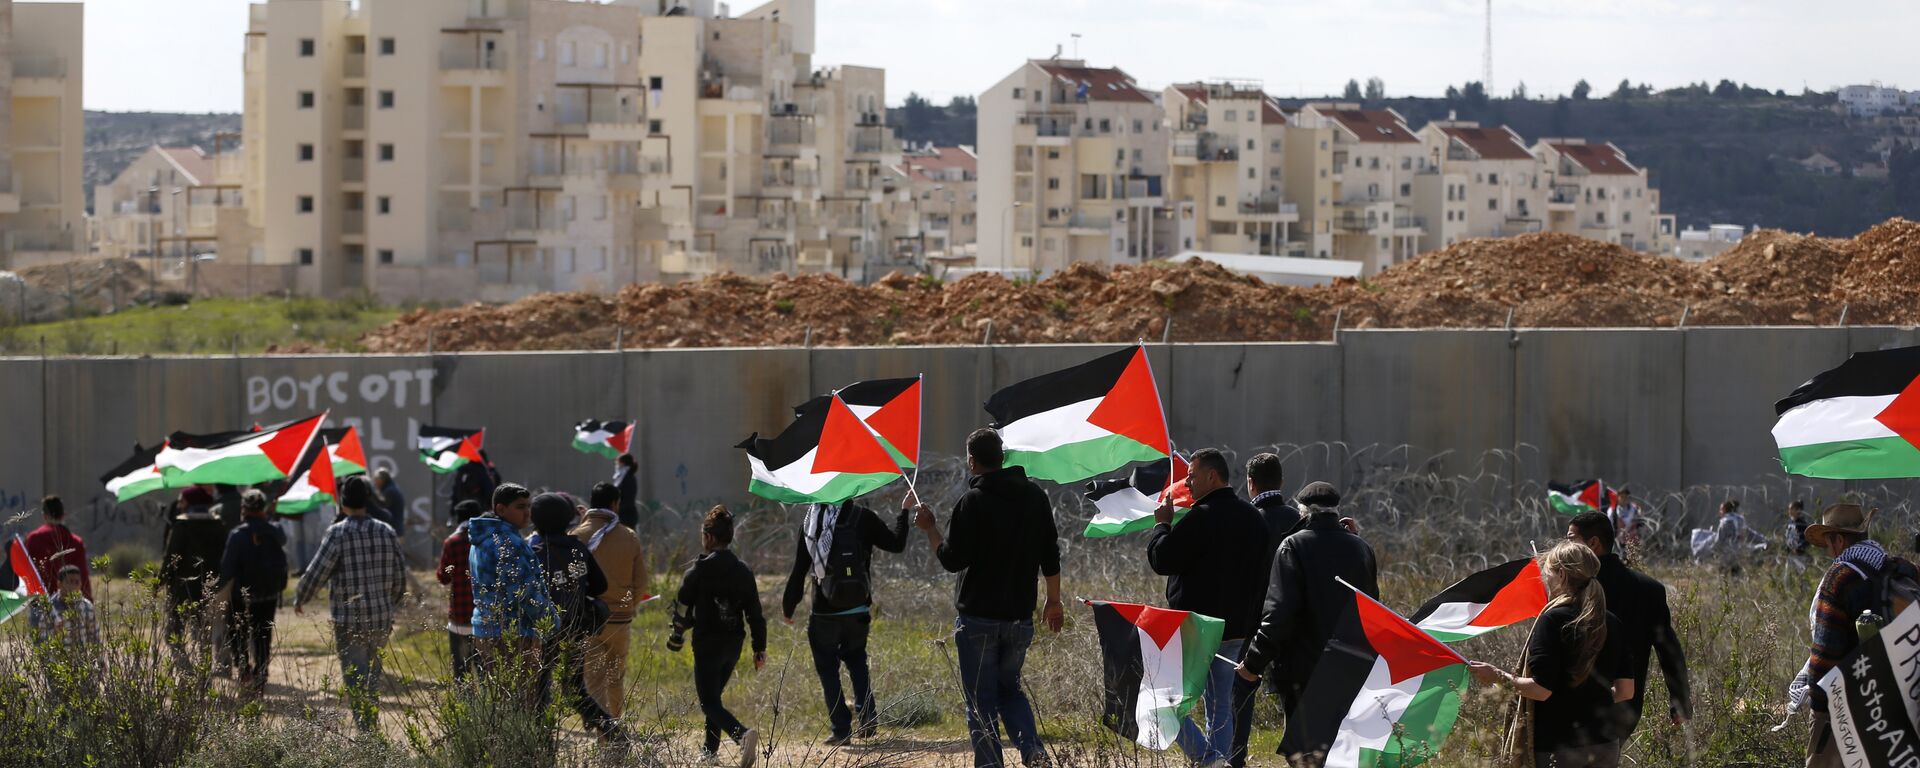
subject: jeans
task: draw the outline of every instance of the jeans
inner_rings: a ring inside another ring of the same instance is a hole
[[[1249,752],[1248,745],[1253,725],[1255,707],[1259,692],[1263,684],[1258,681],[1248,681],[1241,678],[1236,673],[1233,677],[1233,686],[1234,728],[1231,752],[1228,757],[1229,768],[1244,768],[1247,763]]]
[[[465,681],[475,665],[475,649],[474,638],[469,634],[463,634],[447,631],[448,645],[453,677],[456,682]]]
[[[846,737],[853,733],[853,714],[844,698],[839,669],[844,664],[852,689],[855,708],[859,710],[861,731],[869,730],[877,724],[877,713],[869,675],[867,645],[872,615],[863,613],[858,615],[836,616],[813,615],[809,620],[807,633],[815,670],[820,681],[834,737]]]
[[[741,636],[704,638],[696,634],[691,643],[694,663],[694,676],[696,696],[705,718],[705,751],[711,752],[717,751],[722,733],[737,743],[747,729],[723,704],[722,695],[739,661],[745,639]]]
[[[382,669],[381,650],[387,642],[391,630],[390,626],[358,626],[335,624],[334,629],[338,657],[341,668],[345,695],[357,727],[362,733],[377,729],[377,709]]]
[[[229,600],[225,619],[227,627],[226,638],[230,655],[243,680],[258,689],[264,689],[268,674],[274,622],[279,601],[275,598],[261,601]]]
[[[1011,739],[1026,764],[1033,765],[1046,759],[1031,705],[1021,686],[1021,676],[1026,654],[1034,636],[1034,626],[1030,620],[1005,621],[962,615],[956,619],[955,643],[963,692],[967,705],[967,720],[976,768],[1002,766],[1002,747],[999,728],[1003,722]]]
[[[1203,697],[1207,726],[1204,733],[1191,718],[1182,720],[1176,743],[1192,762],[1203,764],[1228,759],[1234,750],[1235,740],[1235,680],[1239,680],[1233,664],[1212,657],[1209,662]],[[1217,656],[1238,659],[1245,640],[1228,640],[1221,644]]]
[[[586,638],[558,634],[542,642],[541,649],[542,660],[540,686],[543,709],[550,700],[552,684],[557,676],[562,700],[581,717],[583,724],[596,733],[606,737],[620,731],[619,721],[596,702],[586,686],[585,672]]]

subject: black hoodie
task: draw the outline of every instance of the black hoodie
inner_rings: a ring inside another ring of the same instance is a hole
[[[1037,604],[1037,577],[1059,575],[1060,557],[1057,530],[1046,493],[1026,477],[1023,467],[1009,467],[970,478],[970,488],[955,507],[946,537],[936,553],[945,570],[961,574],[956,589],[956,608],[961,615],[1004,621],[1032,620]]]

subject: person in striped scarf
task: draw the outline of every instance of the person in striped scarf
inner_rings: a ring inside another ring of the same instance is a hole
[[[1877,613],[1882,622],[1892,617],[1888,607],[1880,604],[1877,586],[1884,577],[1920,578],[1911,562],[1889,555],[1881,545],[1867,537],[1871,513],[1855,503],[1834,504],[1823,511],[1820,523],[1807,527],[1805,540],[1836,558],[1821,581],[1809,611],[1812,640],[1810,657],[1789,688],[1789,712],[1810,703],[1812,720],[1808,746],[1807,768],[1839,768],[1843,765],[1839,746],[1830,731],[1827,693],[1816,684],[1834,667],[1851,655],[1861,642],[1856,623],[1868,609]]]

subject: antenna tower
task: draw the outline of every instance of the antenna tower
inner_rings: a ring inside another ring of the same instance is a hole
[[[1486,93],[1490,96],[1494,92],[1493,75],[1493,0],[1486,0],[1482,82]]]

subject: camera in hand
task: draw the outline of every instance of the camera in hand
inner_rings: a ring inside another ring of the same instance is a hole
[[[666,648],[671,652],[677,652],[681,651],[685,643],[685,628],[676,623],[673,626],[670,634],[666,642]]]

